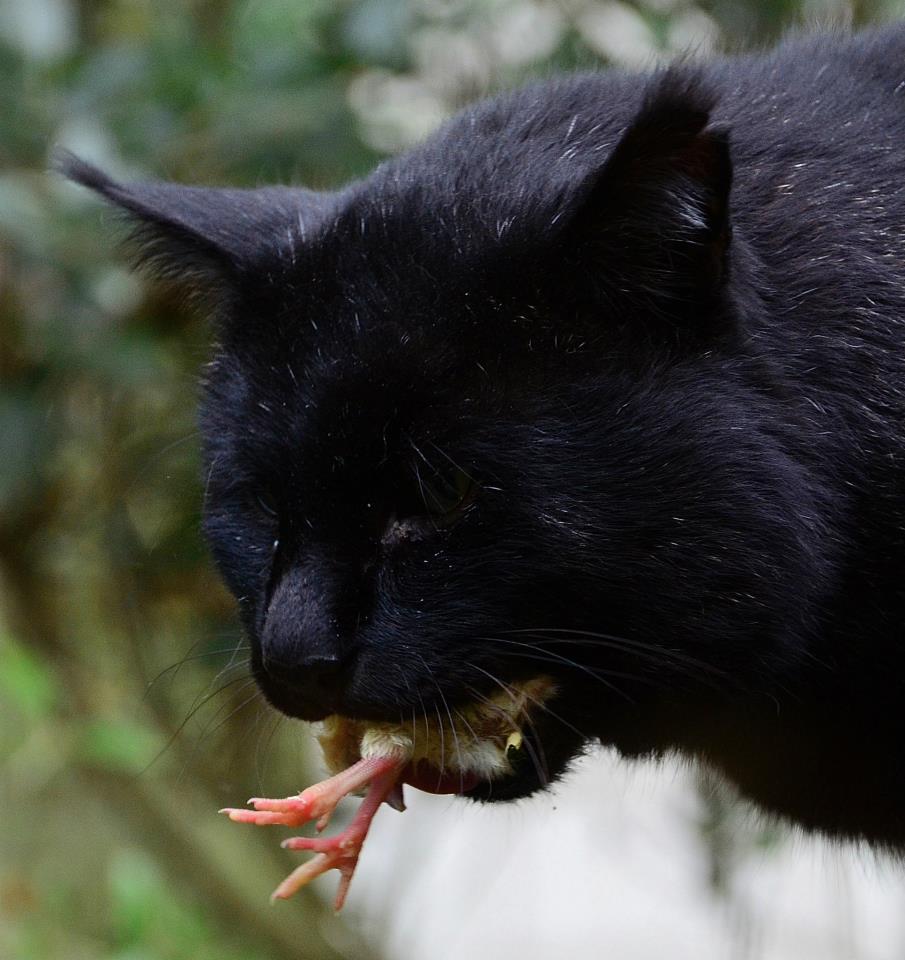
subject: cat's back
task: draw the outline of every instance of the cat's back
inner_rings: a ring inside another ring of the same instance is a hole
[[[905,23],[848,36],[832,33],[789,39],[768,53],[714,61],[703,73],[704,81],[711,83],[717,97],[711,120],[730,130],[737,195],[760,202],[774,193],[789,214],[799,197],[816,216],[850,204],[853,217],[883,215],[898,195],[905,138]],[[869,197],[883,198],[883,203],[869,202]],[[744,216],[745,202],[735,206]]]
[[[721,57],[705,64],[679,63],[664,77],[662,71],[637,73],[615,70],[567,76],[543,81],[471,106],[446,123],[418,148],[384,164],[364,185],[363,197],[388,193],[467,219],[471,228],[481,220],[489,229],[518,229],[519,220],[535,233],[548,227],[578,184],[599,169],[656,84],[675,83],[677,97],[691,87],[711,102],[710,122],[730,131],[737,210],[790,182],[822,181],[835,169],[834,184],[856,172],[850,193],[858,194],[865,179],[875,176],[874,194],[898,195],[901,148],[905,134],[905,23],[853,34],[828,33],[790,38],[768,52]],[[836,185],[840,198],[848,192]]]

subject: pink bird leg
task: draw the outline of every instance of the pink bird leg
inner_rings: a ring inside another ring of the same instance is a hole
[[[338,774],[308,788],[297,796],[281,799],[252,798],[249,802],[255,809],[227,808],[220,811],[234,821],[262,825],[278,824],[289,826],[299,826],[316,819],[318,833],[326,827],[334,810],[342,798],[370,784],[367,794],[353,820],[346,829],[333,837],[321,838],[296,837],[283,842],[286,849],[303,849],[315,851],[318,855],[293,871],[274,891],[271,899],[287,899],[317,876],[333,868],[340,870],[341,878],[334,905],[338,912],[343,905],[360,852],[374,816],[384,800],[403,810],[400,777],[405,766],[405,760],[391,757],[372,757],[362,759]]]

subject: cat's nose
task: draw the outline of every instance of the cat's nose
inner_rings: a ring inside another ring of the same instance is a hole
[[[336,614],[338,588],[326,568],[297,565],[285,571],[274,588],[260,633],[260,671],[258,677],[265,694],[276,707],[291,715],[314,719],[339,711],[353,657],[345,642]]]

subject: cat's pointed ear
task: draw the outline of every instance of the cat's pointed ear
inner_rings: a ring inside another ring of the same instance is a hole
[[[686,314],[700,315],[702,309],[715,301],[727,275],[731,234],[729,204],[732,169],[727,131],[709,125],[713,100],[694,78],[671,70],[662,75],[601,169],[588,179],[564,233],[570,252],[603,295],[616,305],[676,317]]]
[[[138,264],[167,279],[174,280],[185,292],[225,306],[240,286],[243,277],[266,256],[279,256],[283,247],[304,240],[303,200],[311,192],[286,188],[240,189],[199,187],[166,182],[119,183],[94,166],[67,152],[59,151],[54,159],[54,167],[68,178],[91,189],[124,212],[132,224],[133,247]]]

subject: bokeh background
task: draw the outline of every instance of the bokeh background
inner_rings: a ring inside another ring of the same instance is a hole
[[[266,895],[299,858],[279,849],[275,832],[230,826],[214,812],[253,793],[285,795],[312,781],[318,762],[306,730],[271,713],[248,684],[241,633],[199,537],[200,484],[194,407],[197,371],[207,355],[209,331],[171,296],[134,276],[114,251],[119,227],[94,199],[46,171],[52,145],[61,143],[119,175],[247,185],[281,180],[328,187],[365,172],[380,158],[417,140],[463,103],[531,76],[606,65],[647,66],[678,53],[759,47],[795,25],[860,23],[905,16],[903,0],[643,0],[23,0],[0,0],[0,958],[18,960],[315,960],[319,958],[536,958],[553,956],[637,958],[900,958],[905,955],[905,888],[900,871],[863,851],[830,847],[759,822],[704,773],[673,764],[629,769],[603,754],[589,758],[556,796],[486,811],[444,798],[415,797],[406,815],[381,812],[342,919],[328,908],[336,878],[323,879],[292,902],[271,909]]]

